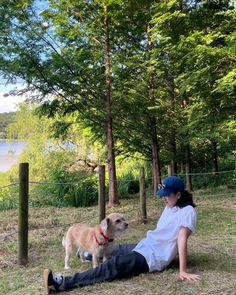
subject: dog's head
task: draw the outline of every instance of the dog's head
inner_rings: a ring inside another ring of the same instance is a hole
[[[112,233],[120,232],[126,230],[128,227],[128,223],[127,221],[122,214],[116,213],[110,213],[105,219],[101,221],[101,228],[106,232],[108,231]]]

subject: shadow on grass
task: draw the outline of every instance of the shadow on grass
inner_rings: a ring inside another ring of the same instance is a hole
[[[234,272],[236,268],[236,262],[234,257],[234,259],[229,255],[227,255],[222,252],[223,253],[215,253],[217,254],[209,253],[201,253],[188,256],[188,260],[187,265],[188,265],[188,269],[193,269],[196,271],[214,270],[218,270],[226,272]],[[179,262],[178,257],[171,262],[171,263],[166,269],[166,270],[171,272],[172,268],[174,270],[178,270],[179,268]]]

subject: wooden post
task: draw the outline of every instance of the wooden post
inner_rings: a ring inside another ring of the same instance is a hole
[[[99,214],[99,223],[105,218],[106,214],[105,197],[105,166],[103,165],[99,165],[99,183],[98,196]]]
[[[29,164],[27,163],[20,163],[19,168],[19,207],[18,228],[18,264],[21,265],[26,265],[28,261],[28,209],[29,187]]]
[[[144,167],[141,167],[140,170],[139,174],[140,190],[140,205],[141,217],[143,222],[146,223],[147,219],[146,201],[145,183],[145,178]]]

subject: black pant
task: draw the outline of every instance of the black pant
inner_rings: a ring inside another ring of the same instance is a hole
[[[144,273],[149,271],[149,268],[145,258],[140,254],[134,251],[130,251],[137,245],[133,244],[125,244],[123,245],[116,245],[112,252],[112,258],[101,264],[99,266],[80,273],[76,273],[72,276],[65,277],[64,286],[65,290],[69,290],[78,287],[89,285],[100,282],[107,281],[111,281],[115,279],[120,279]]]

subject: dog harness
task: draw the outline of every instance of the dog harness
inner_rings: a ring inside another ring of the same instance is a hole
[[[93,235],[95,240],[99,246],[102,246],[108,243],[108,242],[112,242],[115,240],[113,239],[109,239],[104,233],[101,228],[100,226],[100,233],[104,239],[105,241],[102,243],[99,242],[95,232],[94,230]]]

